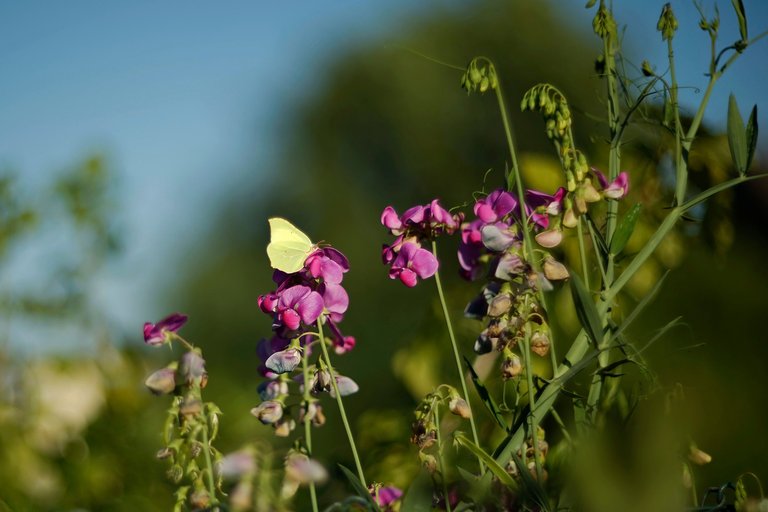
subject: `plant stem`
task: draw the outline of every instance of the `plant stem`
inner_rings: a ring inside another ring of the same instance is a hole
[[[306,348],[303,350],[302,365],[303,363],[304,401],[305,412],[304,416],[305,444],[311,458],[312,454],[311,423],[309,416],[309,409],[311,398],[309,385],[308,352]],[[316,490],[314,482],[310,481],[309,486],[312,508],[313,512],[318,512],[318,508]]]
[[[441,475],[444,497],[445,503],[447,508],[447,512],[452,512],[446,478],[445,470],[446,466],[444,460],[442,446],[442,440],[440,431],[439,408],[435,403],[434,409],[436,429],[436,433],[438,450],[438,456],[441,468]]]
[[[466,382],[465,374],[462,366],[458,348],[449,313],[442,286],[439,270],[434,275],[440,301],[445,319],[459,377],[462,388],[463,398],[466,402],[470,411],[470,416],[469,420],[473,436],[473,440],[477,446],[480,446],[474,419],[475,416],[472,410]],[[432,251],[436,259],[438,259],[436,242],[432,240]],[[485,470],[485,465],[478,456],[478,463],[482,474]]]
[[[535,408],[535,396],[533,380],[533,367],[531,357],[530,337],[531,337],[529,324],[525,325],[525,333],[523,341],[525,362],[525,367],[529,405],[529,410],[532,412]],[[542,482],[542,472],[539,449],[538,436],[538,422],[532,413],[528,415],[529,431],[534,452],[534,459],[537,477],[537,481]],[[526,468],[520,468],[521,472],[526,470]],[[525,456],[522,461],[525,463]]]
[[[533,250],[533,243],[530,233],[526,211],[524,190],[522,182],[522,178],[517,159],[511,126],[498,72],[492,62],[489,60],[489,66],[493,67],[497,82],[495,89],[497,101],[504,129],[512,166],[511,171],[515,184],[520,211],[520,222],[523,232],[524,252],[529,263],[537,273],[541,270]],[[557,365],[554,335],[550,332],[550,350],[553,373]],[[543,290],[536,289],[540,304],[546,313],[550,309]],[[511,192],[510,180],[507,176],[507,189]]]
[[[584,282],[587,289],[590,289],[588,270],[587,259],[586,251],[584,242],[583,223],[583,216],[578,217],[577,230],[577,234],[578,238],[580,259],[582,268],[582,273]]]
[[[335,373],[330,360],[325,342],[324,332],[322,322],[318,319],[317,324],[321,347],[323,354],[324,360],[326,364],[331,378],[331,382],[336,398],[337,403],[348,440],[353,455],[358,477],[365,488],[367,485],[354,440],[349,424],[343,403],[342,398],[337,385]]]
[[[207,482],[208,490],[212,501],[212,505],[218,505],[218,500],[216,497],[216,490],[213,475],[213,466],[210,454],[210,445],[208,435],[208,422],[207,415],[203,414],[204,425],[201,429],[202,433],[204,448],[204,457],[206,465]]]

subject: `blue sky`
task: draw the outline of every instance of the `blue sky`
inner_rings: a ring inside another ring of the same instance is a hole
[[[33,191],[49,180],[51,176],[95,150],[106,154],[118,173],[121,222],[125,230],[128,251],[106,279],[107,302],[115,304],[121,326],[130,330],[137,321],[157,317],[151,299],[152,285],[163,284],[163,268],[187,250],[218,202],[236,187],[244,154],[262,163],[259,179],[269,180],[269,167],[279,143],[273,128],[287,105],[303,90],[307,80],[322,80],[323,65],[348,48],[374,40],[435,9],[456,9],[459,2],[389,0],[265,2],[140,1],[118,2],[77,1],[3,2],[0,7],[0,167],[19,171],[24,186]],[[744,115],[752,104],[765,101],[764,85],[768,76],[768,40],[749,51],[717,88],[710,120],[723,121],[728,92],[736,89]],[[618,19],[631,22],[627,43],[664,70],[666,50],[654,28],[663,2],[614,0]],[[692,2],[676,0],[673,4],[681,19],[689,21],[676,42],[682,83],[705,84],[701,72],[706,69],[705,35],[696,28]],[[591,13],[583,9],[584,0],[557,0],[566,16],[589,32]],[[755,34],[768,27],[768,1],[745,0]],[[730,2],[721,0],[724,42],[736,34]],[[687,102],[696,98],[693,90],[683,96]],[[711,11],[712,2],[703,2]]]

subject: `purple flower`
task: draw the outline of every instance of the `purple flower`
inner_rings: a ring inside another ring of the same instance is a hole
[[[277,374],[287,373],[293,371],[300,363],[301,365],[302,357],[301,352],[295,348],[289,348],[284,350],[276,352],[269,356],[265,362],[265,366]]]
[[[343,354],[353,349],[356,344],[356,339],[352,336],[344,336],[335,322],[331,319],[328,323],[331,333],[331,339],[333,343],[335,352],[338,354]]]
[[[517,208],[518,202],[511,194],[501,189],[497,189],[484,198],[476,202],[474,206],[474,213],[483,223],[491,223],[500,220]]]
[[[282,291],[279,297],[277,309],[277,318],[278,322],[291,330],[297,330],[302,322],[307,325],[313,325],[322,313],[324,305],[322,296],[317,292],[311,290],[308,286],[300,285],[296,285]]]
[[[392,206],[386,206],[381,215],[381,224],[389,230],[391,234],[396,235],[400,235],[402,232],[403,223],[397,213]]]
[[[629,177],[627,172],[621,172],[613,181],[609,183],[607,177],[602,172],[595,168],[591,169],[597,177],[603,191],[604,197],[611,199],[620,199],[626,196],[629,190]]]
[[[417,226],[423,222],[425,217],[425,213],[427,209],[425,206],[418,205],[412,207],[405,211],[401,217],[401,221],[403,225],[410,226]]]
[[[322,298],[325,310],[329,313],[332,319],[337,322],[340,322],[349,305],[349,298],[347,292],[341,285],[326,283],[319,288],[319,292],[322,294]]]
[[[498,222],[493,224],[487,224],[480,229],[483,245],[490,250],[496,252],[503,252],[513,244],[517,239],[516,234],[511,231],[510,226],[502,222]]]
[[[439,265],[437,260],[431,252],[422,248],[417,243],[407,242],[402,245],[397,256],[393,262],[388,276],[392,279],[399,278],[407,287],[414,287],[417,283],[418,278],[425,279],[430,277],[436,273]]]
[[[558,216],[562,210],[563,202],[567,191],[561,186],[553,196],[545,193],[533,190],[526,191],[526,197],[527,207],[531,209],[530,217],[534,224],[540,228],[545,229],[549,228],[549,216]]]
[[[346,257],[339,251],[331,247],[326,247],[318,250],[311,254],[305,261],[305,267],[313,279],[322,279],[324,283],[336,284],[341,283],[343,276],[349,269],[349,263]]]
[[[427,219],[429,221],[430,227],[436,231],[452,233],[459,227],[460,221],[460,217],[452,215],[440,205],[438,199],[434,199],[426,209]]]
[[[359,389],[358,384],[348,377],[340,375],[335,375],[336,387],[337,387],[341,396],[344,397],[356,393]],[[332,398],[335,398],[335,390],[333,386],[330,387],[329,392]]]
[[[458,251],[458,256],[461,269],[461,274],[465,279],[472,280],[476,279],[479,275],[481,270],[480,259],[484,252],[485,248],[482,241],[482,234],[480,230],[484,224],[482,220],[477,219],[471,222],[463,224],[461,234],[461,240]]]
[[[397,501],[401,499],[403,495],[403,491],[396,487],[392,486],[381,486],[381,484],[374,484],[369,487],[369,492],[376,502],[379,507],[385,512],[395,509],[393,507]]]
[[[175,333],[187,322],[188,318],[186,315],[179,313],[173,313],[155,324],[148,322],[145,323],[143,328],[145,344],[157,346],[171,341],[172,333]]]
[[[256,416],[262,424],[273,424],[283,417],[283,408],[282,404],[276,401],[265,401],[250,411],[252,415]]]

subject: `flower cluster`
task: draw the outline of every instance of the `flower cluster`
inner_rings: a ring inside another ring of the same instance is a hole
[[[260,341],[257,346],[257,353],[262,362],[258,369],[267,380],[260,385],[259,392],[263,402],[251,411],[262,423],[272,425],[279,436],[287,436],[295,427],[294,419],[285,414],[290,384],[298,384],[303,392],[304,380],[302,374],[291,380],[287,376],[301,365],[304,353],[310,354],[314,344],[321,342],[317,332],[318,322],[329,329],[327,338],[338,355],[347,352],[355,346],[355,337],[343,335],[339,327],[349,304],[349,297],[342,284],[343,276],[349,269],[348,259],[339,251],[331,247],[322,247],[311,253],[306,259],[302,268],[298,272],[290,274],[277,270],[272,274],[276,289],[257,298],[260,311],[272,317],[273,336]],[[309,371],[309,388],[314,395],[324,392],[334,393],[328,369],[321,359]],[[326,421],[321,406],[313,401],[302,405],[299,412],[299,421],[310,421],[318,427]],[[342,396],[356,392],[358,387],[351,379],[335,373],[337,387]]]
[[[177,333],[187,321],[187,316],[179,313],[174,313],[156,323],[145,322],[143,330],[146,345],[157,346],[177,342],[186,349],[179,359],[152,373],[145,381],[146,387],[155,395],[173,395],[163,434],[165,445],[157,454],[157,458],[165,460],[168,464],[167,477],[178,486],[176,507],[180,509],[186,505],[196,509],[208,508],[217,502],[216,490],[206,485],[206,471],[213,471],[213,468],[206,468],[207,460],[219,461],[223,456],[211,443],[216,439],[221,411],[213,402],[203,402],[202,391],[209,382],[201,349],[194,347]]]
[[[398,279],[408,287],[414,287],[420,279],[426,279],[434,275],[439,265],[438,260],[432,252],[421,245],[443,234],[453,234],[460,226],[462,219],[461,215],[452,215],[435,200],[427,205],[418,205],[410,208],[399,216],[392,206],[387,206],[381,214],[381,223],[396,239],[389,245],[384,245],[382,251],[383,263],[390,266],[389,278]]]

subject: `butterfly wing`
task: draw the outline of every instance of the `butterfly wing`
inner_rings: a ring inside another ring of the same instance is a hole
[[[271,235],[270,242],[267,247],[267,253],[272,267],[287,273],[295,273],[302,268],[307,257],[315,247],[309,237],[287,220],[280,218],[270,218],[269,222]]]

